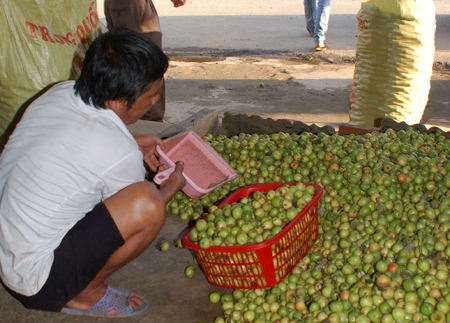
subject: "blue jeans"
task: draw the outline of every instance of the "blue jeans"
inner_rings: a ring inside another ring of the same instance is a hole
[[[325,34],[328,28],[328,24],[330,13],[330,6],[331,0],[318,0],[316,9],[316,0],[304,0],[304,8],[306,21],[308,30],[314,35],[314,43],[324,43],[325,39]]]

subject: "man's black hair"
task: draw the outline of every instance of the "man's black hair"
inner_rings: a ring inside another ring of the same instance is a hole
[[[139,97],[150,89],[151,84],[163,78],[168,66],[168,57],[152,42],[138,33],[124,27],[116,27],[95,39],[87,51],[80,76],[74,85],[75,93],[80,96],[84,103],[100,108],[106,108],[105,101],[119,101],[124,100],[129,107]]]

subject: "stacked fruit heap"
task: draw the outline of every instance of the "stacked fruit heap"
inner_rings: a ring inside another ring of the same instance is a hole
[[[209,207],[209,213],[206,217],[206,221],[202,219],[197,220],[195,226],[189,233],[190,242],[198,243],[201,248],[208,249],[211,245],[216,246],[222,246],[249,245],[266,241],[272,238],[277,234],[291,221],[295,218],[312,199],[315,193],[315,187],[306,185],[300,182],[293,186],[284,185],[275,191],[271,190],[264,192],[254,192],[250,198],[244,197],[237,203],[227,204],[221,209],[214,207]]]
[[[274,322],[278,323],[297,322],[356,322],[360,323],[379,322],[450,322],[450,283],[449,277],[450,237],[450,176],[446,174],[450,169],[450,142],[439,133],[421,134],[410,128],[405,131],[343,136],[305,133],[291,136],[283,133],[271,135],[253,135],[243,134],[229,138],[222,136],[205,138],[241,176],[196,201],[179,192],[169,204],[168,209],[186,219],[201,219],[205,207],[215,213],[215,204],[237,189],[251,184],[274,182],[316,183],[324,187],[324,196],[319,203],[319,237],[315,245],[283,281],[268,290],[239,290],[218,297],[216,292],[210,295],[212,302],[221,302],[224,315],[215,322]]]

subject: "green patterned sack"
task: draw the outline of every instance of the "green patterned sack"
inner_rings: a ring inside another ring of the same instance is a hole
[[[0,45],[0,152],[27,106],[38,96],[55,83],[69,79],[75,79],[80,72],[85,53],[89,45],[101,32],[100,23],[97,11],[96,1],[89,0],[69,1],[25,0],[3,0],[0,16],[0,28],[2,32],[2,39]]]
[[[376,120],[388,117],[398,122],[404,121],[410,125],[419,123],[428,100],[435,47],[434,41],[436,25],[435,16],[435,7],[432,0],[363,0],[361,8],[357,16],[359,30],[356,53],[357,55],[353,86],[350,97],[350,110],[351,124],[366,126],[378,126]]]

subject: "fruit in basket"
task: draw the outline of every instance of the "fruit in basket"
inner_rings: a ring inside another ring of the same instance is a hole
[[[249,239],[246,233],[242,232],[243,233],[239,233],[236,238],[236,241],[238,245],[246,245],[249,240]]]
[[[198,231],[205,231],[208,227],[207,222],[205,220],[201,219],[196,221],[195,226]]]
[[[204,237],[198,242],[199,246],[203,249],[208,249],[211,245],[211,241],[209,237]]]
[[[199,244],[202,249],[207,249],[211,246],[243,246],[258,243],[269,240],[281,232],[284,227],[297,216],[312,198],[310,193],[315,194],[315,188],[312,186],[306,186],[302,183],[290,186],[286,185],[280,187],[275,191],[271,190],[267,192],[254,192],[251,197],[242,197],[239,202],[224,206],[222,210],[214,208],[209,209],[213,213],[208,213],[206,217],[208,222],[202,219],[196,221],[195,226],[189,233],[189,237],[191,242]],[[306,203],[297,203],[301,199]],[[262,207],[267,204],[267,207]]]

